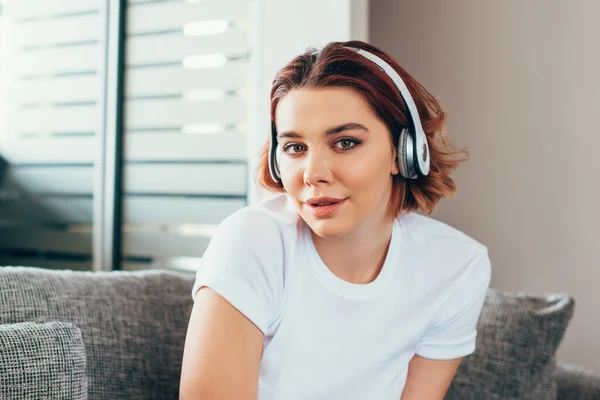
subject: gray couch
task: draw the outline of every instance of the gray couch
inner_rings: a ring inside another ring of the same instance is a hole
[[[66,270],[49,270],[32,267],[0,267],[0,399],[177,399],[182,356],[188,321],[192,306],[191,290],[194,280],[193,273],[160,270],[105,272],[82,272]],[[564,295],[541,296],[507,293],[490,289],[478,327],[479,332],[476,352],[464,360],[447,395],[446,399],[600,399],[600,376],[573,365],[557,364],[554,356],[574,309],[573,299]]]

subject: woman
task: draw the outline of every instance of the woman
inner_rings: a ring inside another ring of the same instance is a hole
[[[194,302],[185,345],[180,389],[181,399],[419,399],[443,399],[463,356],[474,352],[477,322],[490,280],[491,269],[486,247],[459,231],[429,217],[441,199],[455,194],[455,185],[449,175],[467,156],[453,148],[444,132],[446,116],[437,100],[386,54],[370,44],[356,41],[329,44],[320,52],[308,51],[294,59],[277,74],[271,92],[272,135],[264,147],[258,170],[260,185],[283,194],[235,212],[221,223],[202,260],[192,294]]]

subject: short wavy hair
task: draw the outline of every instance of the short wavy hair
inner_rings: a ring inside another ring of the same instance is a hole
[[[348,87],[361,94],[381,121],[386,125],[391,135],[392,143],[397,143],[401,128],[411,126],[410,114],[395,84],[376,64],[346,47],[351,47],[363,49],[380,57],[396,70],[404,81],[416,105],[429,144],[430,156],[430,171],[428,176],[420,176],[415,180],[403,178],[400,174],[393,176],[392,189],[389,206],[393,215],[398,216],[402,211],[409,212],[419,210],[427,215],[432,215],[442,198],[455,195],[457,188],[450,175],[461,163],[470,159],[467,149],[456,149],[449,140],[446,129],[447,114],[443,109],[441,103],[387,54],[375,46],[359,41],[331,42],[317,53],[315,48],[310,48],[292,60],[277,73],[272,86],[270,98],[271,106],[270,110],[272,126],[275,127],[275,114],[279,101],[292,90],[331,87]],[[269,172],[268,159],[270,136],[262,147],[256,173],[257,183],[266,189],[277,192],[285,192],[285,188],[273,180]]]

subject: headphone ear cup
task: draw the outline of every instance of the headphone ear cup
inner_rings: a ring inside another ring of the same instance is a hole
[[[280,176],[280,172],[278,167],[276,154],[278,145],[277,140],[277,135],[275,125],[272,121],[271,130],[271,137],[269,150],[268,155],[268,164],[269,170],[272,180],[276,182],[277,184],[282,185],[282,182]]]
[[[400,173],[404,178],[409,179],[412,177],[412,172],[410,166],[410,162],[412,151],[412,138],[409,132],[408,128],[403,128],[399,136],[397,148],[397,163]]]
[[[277,143],[272,140],[270,146],[268,157],[268,165],[270,174],[273,181],[280,185],[282,184],[279,170],[276,157]]]

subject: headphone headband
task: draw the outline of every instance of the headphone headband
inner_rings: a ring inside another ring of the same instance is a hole
[[[411,95],[405,83],[396,71],[386,62],[378,56],[364,50],[352,47],[345,47],[354,51],[370,60],[380,67],[390,78],[398,89],[409,111],[413,123],[414,135],[414,149],[419,168],[422,175],[428,175],[430,167],[430,162],[427,139],[423,129],[417,108]]]

